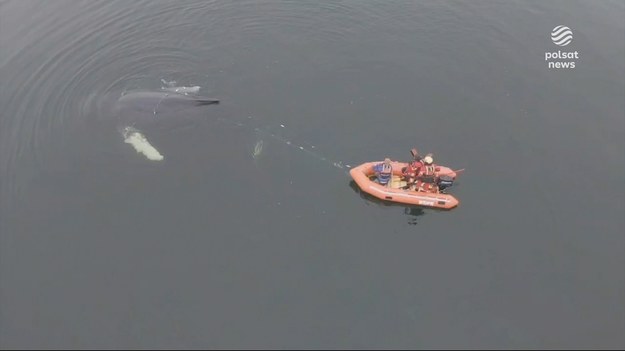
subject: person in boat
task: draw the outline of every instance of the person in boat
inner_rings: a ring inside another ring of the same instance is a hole
[[[417,179],[415,188],[419,191],[434,192],[438,192],[437,178],[437,174],[436,165],[432,162],[434,162],[433,155],[429,154],[424,157],[422,161],[423,165],[419,170],[417,174]]]
[[[382,185],[389,186],[392,176],[392,167],[390,158],[385,158],[384,162],[378,164],[374,166],[374,170],[376,177],[377,182]]]
[[[413,148],[411,152],[413,159],[403,170],[402,174],[406,182],[409,189],[414,191],[417,187],[417,177],[421,170],[424,165],[421,157],[418,153],[417,149]]]

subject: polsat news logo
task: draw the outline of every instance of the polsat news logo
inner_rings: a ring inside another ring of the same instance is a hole
[[[548,68],[568,68],[573,69],[577,65],[575,60],[579,59],[579,55],[578,51],[563,51],[560,50],[556,51],[551,51],[545,52],[545,59],[548,63]],[[564,47],[570,44],[573,39],[573,32],[569,27],[562,25],[554,27],[551,33],[551,39],[554,44],[558,46]]]

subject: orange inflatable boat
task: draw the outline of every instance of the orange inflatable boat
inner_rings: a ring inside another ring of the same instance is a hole
[[[459,202],[454,196],[444,193],[434,193],[404,189],[407,184],[401,177],[402,169],[408,166],[408,163],[396,162],[392,162],[393,176],[387,187],[374,181],[375,177],[374,166],[382,161],[370,162],[362,164],[350,170],[350,174],[361,190],[379,199],[399,203],[445,209],[451,209],[457,206]],[[452,182],[456,176],[456,172],[447,167],[441,166],[436,166],[437,174],[446,176],[445,178]]]

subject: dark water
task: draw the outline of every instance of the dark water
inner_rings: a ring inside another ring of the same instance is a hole
[[[219,347],[288,348],[624,348],[625,344],[625,5],[622,1],[392,1],[307,2],[303,1],[21,1],[0,1],[0,187],[0,345],[4,348],[215,348]],[[347,166],[382,158],[406,159],[414,146],[453,168],[466,168],[454,192],[462,204],[450,212],[389,206],[362,197],[350,183]],[[116,122],[96,107],[102,96],[129,89],[162,89],[161,79],[183,86],[200,86],[202,95],[220,99],[222,104],[141,131],[166,159],[151,162],[124,143]],[[575,68],[548,68],[545,52],[578,51]],[[571,27],[574,41],[563,48],[552,43],[551,30],[559,24]],[[262,140],[262,151],[254,157],[254,147]]]

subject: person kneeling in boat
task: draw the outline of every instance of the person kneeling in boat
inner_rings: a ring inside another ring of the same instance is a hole
[[[423,158],[423,165],[420,169],[417,175],[416,187],[418,191],[433,192],[438,193],[437,176],[436,167],[433,161],[433,157],[430,153]]]
[[[422,159],[418,154],[417,149],[412,149],[411,152],[413,156],[413,160],[402,170],[402,174],[410,190],[415,191],[417,187],[417,177],[424,165]]]
[[[384,162],[378,164],[374,166],[374,170],[376,177],[377,182],[382,185],[390,186],[390,182],[392,177],[392,167],[390,158],[385,158]]]

